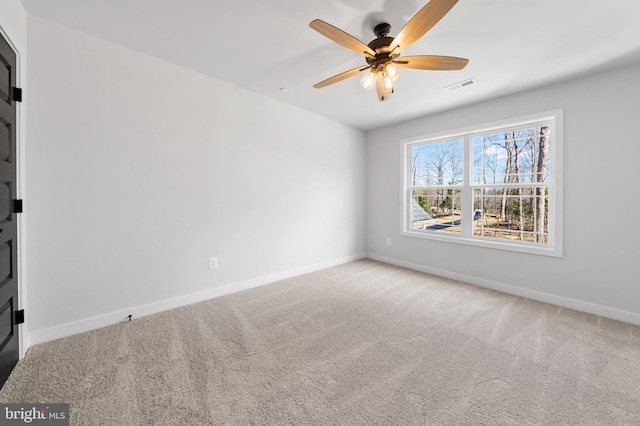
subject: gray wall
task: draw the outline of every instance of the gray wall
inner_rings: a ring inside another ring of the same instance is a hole
[[[638,140],[638,120],[640,116],[640,64],[517,94],[372,131],[367,134],[367,250],[372,257],[529,297],[633,322],[640,323],[640,290],[638,273],[640,230],[636,222],[640,211],[640,198],[636,194],[639,178],[640,144]],[[564,109],[564,258],[554,258],[399,236],[399,143],[401,139],[546,111]],[[385,246],[385,237],[392,237],[392,246]]]

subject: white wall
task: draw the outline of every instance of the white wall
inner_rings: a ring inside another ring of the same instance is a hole
[[[367,134],[367,250],[372,257],[432,272],[528,297],[632,322],[640,323],[640,289],[638,275],[640,228],[637,224],[640,213],[640,199],[637,195],[640,165],[640,144],[638,140],[638,119],[640,115],[640,64],[498,99],[376,130]],[[503,251],[399,236],[399,139],[406,138],[541,112],[564,108],[564,258],[556,258]],[[392,237],[392,246],[385,246],[385,237]]]
[[[27,83],[26,77],[27,41],[27,14],[19,0],[2,0],[0,4],[0,33],[9,41],[17,55],[17,85],[24,88]],[[25,149],[27,117],[24,104],[18,103],[17,108],[18,127],[17,132],[17,181],[16,196],[21,199],[26,197],[25,184]],[[27,212],[17,216],[18,234],[18,281],[19,285],[18,302],[19,308],[27,310],[25,254],[25,237]],[[29,345],[27,329],[28,323],[21,325],[20,338],[20,353],[24,354]]]
[[[3,0],[0,4],[0,26],[3,35],[9,38],[12,45],[18,49],[20,53],[24,54],[26,50],[27,22],[27,15],[20,0]]]
[[[214,290],[238,283],[237,289],[352,259],[364,253],[364,133],[346,126],[179,67],[30,15],[28,21],[29,48],[27,106],[30,118],[27,179],[29,219],[28,239],[30,328],[34,343],[124,319],[127,313],[143,314],[219,294]],[[220,269],[208,271],[207,258],[217,255]]]

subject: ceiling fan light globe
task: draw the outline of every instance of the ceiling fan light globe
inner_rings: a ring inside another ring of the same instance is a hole
[[[369,69],[365,74],[361,80],[361,84],[364,88],[368,90],[372,90],[376,82],[376,73],[371,69]]]
[[[389,78],[393,81],[396,81],[398,78],[400,73],[400,69],[394,62],[390,61],[389,61],[384,64],[383,71],[384,75]]]
[[[395,86],[395,81],[389,77],[384,77],[383,80],[383,87],[385,91],[386,92],[390,92],[394,90]]]

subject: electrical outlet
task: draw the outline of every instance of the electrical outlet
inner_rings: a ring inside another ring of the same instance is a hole
[[[386,244],[387,246],[391,246],[391,238],[386,238]]]
[[[218,262],[217,257],[212,257],[208,259],[208,265],[210,270],[213,269],[217,269],[218,267]]]

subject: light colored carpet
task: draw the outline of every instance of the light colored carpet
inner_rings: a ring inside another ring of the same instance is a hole
[[[495,292],[368,260],[362,260],[197,304],[32,347],[16,367],[0,394],[1,402],[70,402],[72,425],[177,425],[230,424],[353,425],[550,424],[593,425],[640,424],[640,327]]]

